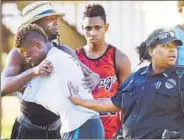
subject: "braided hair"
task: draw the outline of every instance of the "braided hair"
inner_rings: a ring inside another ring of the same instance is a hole
[[[48,36],[45,33],[43,29],[39,26],[35,24],[29,24],[24,26],[23,26],[20,28],[18,30],[15,36],[14,41],[14,45],[16,48],[20,48],[21,46],[24,42],[29,40],[30,41],[34,38],[38,38],[42,40],[46,41],[48,40]]]

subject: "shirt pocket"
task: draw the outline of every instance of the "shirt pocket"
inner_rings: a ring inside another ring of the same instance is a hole
[[[174,87],[175,88],[169,89],[165,88],[155,89],[155,92],[153,92],[153,102],[157,111],[161,110],[160,111],[170,112],[178,109],[179,105],[179,95],[178,88]]]

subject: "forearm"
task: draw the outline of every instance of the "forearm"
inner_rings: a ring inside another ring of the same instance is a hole
[[[121,110],[118,108],[112,103],[110,98],[106,99],[98,100],[89,100],[81,99],[80,103],[79,104],[79,105],[84,107],[90,109],[100,112],[115,112]]]
[[[86,65],[79,61],[80,63],[80,67],[81,65],[82,69],[86,69],[84,70],[88,72],[86,73],[95,73],[89,69]]]
[[[1,87],[1,95],[4,96],[9,94],[13,94],[12,93],[17,91],[21,89],[27,82],[31,80],[31,78],[35,76],[34,73],[33,69],[30,69],[18,75],[10,77],[7,77],[2,80]]]

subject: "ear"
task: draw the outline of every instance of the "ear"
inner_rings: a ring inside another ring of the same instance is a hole
[[[106,25],[105,23],[105,31],[108,31],[109,27],[109,26],[108,22]]]
[[[153,54],[153,49],[152,48],[148,48],[148,53],[152,58]]]

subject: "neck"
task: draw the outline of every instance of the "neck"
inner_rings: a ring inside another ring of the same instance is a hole
[[[88,50],[88,51],[93,52],[99,52],[104,51],[107,47],[108,46],[107,43],[103,42],[96,45],[92,45],[94,44],[89,43],[86,45]]]
[[[60,36],[58,35],[48,35],[48,39],[50,42],[58,38]]]
[[[48,42],[45,47],[45,52],[44,50],[45,54],[45,58],[46,57],[48,53],[53,47],[51,43],[49,42]]]
[[[156,74],[164,72],[166,69],[166,68],[161,66],[157,66],[152,63],[152,69],[154,74]]]

